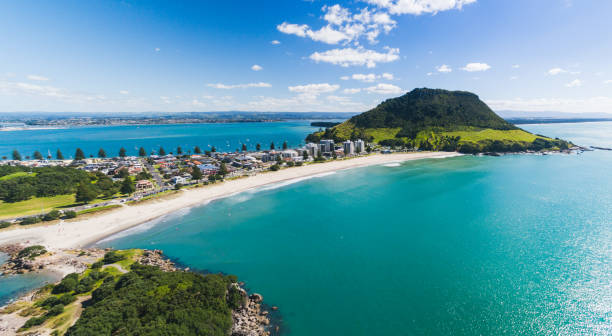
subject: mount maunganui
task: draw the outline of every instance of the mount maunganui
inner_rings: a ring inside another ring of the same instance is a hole
[[[489,152],[516,152],[530,150],[561,150],[569,148],[571,144],[566,141],[529,133],[509,123],[495,113],[476,95],[470,92],[423,88],[414,90],[402,96],[384,101],[373,109],[353,117],[337,126],[309,135],[306,140],[317,142],[321,139],[332,139],[339,141],[359,138],[384,145],[398,147],[402,146],[428,150],[460,151],[466,153]]]

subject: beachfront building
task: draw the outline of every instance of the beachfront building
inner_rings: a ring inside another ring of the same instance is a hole
[[[294,150],[283,150],[281,154],[283,159],[286,159],[293,160],[299,156],[298,152]]]
[[[345,156],[352,155],[355,153],[355,147],[353,142],[349,140],[348,140],[344,142],[343,143],[344,154]]]
[[[363,140],[359,139],[354,142],[355,152],[359,154],[360,153],[362,153],[366,151],[365,147],[365,143]]]
[[[334,141],[329,139],[324,139],[319,141],[319,150],[323,153],[331,153],[334,149]]]
[[[136,190],[136,192],[145,192],[150,191],[154,189],[154,186],[152,182],[148,180],[139,180],[141,181],[137,181],[135,186]]]
[[[306,145],[306,149],[309,155],[309,156],[313,157],[313,158],[318,156],[319,150],[318,145],[314,143],[309,143],[307,144]]]

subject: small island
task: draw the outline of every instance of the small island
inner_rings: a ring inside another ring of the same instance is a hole
[[[523,152],[548,150],[553,151],[566,150],[573,146],[570,142],[530,133],[517,127],[500,117],[474,94],[469,92],[422,88],[413,90],[405,95],[385,101],[373,109],[355,116],[340,124],[312,134],[307,137],[307,141],[316,142],[327,138],[336,142],[359,139],[385,146],[434,151],[457,151],[463,153],[504,152]]]

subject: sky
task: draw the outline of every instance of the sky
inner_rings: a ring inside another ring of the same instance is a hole
[[[362,112],[389,98],[399,96],[417,87],[472,91],[495,110],[581,112],[612,112],[612,0],[356,0],[352,1],[300,0],[258,1],[63,1],[5,0],[0,6],[0,112],[32,111],[71,112],[221,111]]]

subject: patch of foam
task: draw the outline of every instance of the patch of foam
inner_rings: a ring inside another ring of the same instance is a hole
[[[397,162],[390,162],[392,163],[383,164],[384,167],[397,167],[401,166],[401,163]]]

